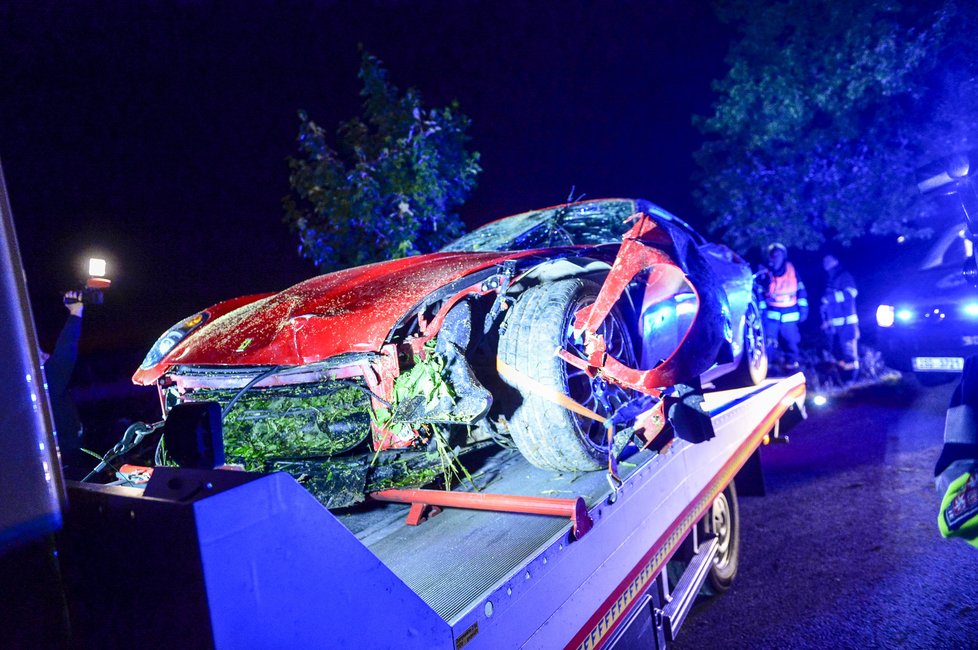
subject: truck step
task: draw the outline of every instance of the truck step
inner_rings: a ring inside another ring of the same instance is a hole
[[[719,540],[714,536],[702,545],[699,550],[690,561],[672,593],[672,597],[661,613],[667,642],[674,641],[683,622],[690,611],[708,575],[719,548]]]

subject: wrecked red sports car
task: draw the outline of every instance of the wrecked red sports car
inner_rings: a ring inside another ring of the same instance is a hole
[[[226,460],[253,469],[290,471],[328,506],[350,505],[371,489],[427,482],[448,473],[459,452],[492,444],[514,445],[534,466],[559,471],[598,470],[629,440],[636,414],[654,412],[679,384],[695,391],[701,380],[745,385],[762,381],[768,367],[749,265],[725,246],[709,243],[679,218],[644,200],[608,199],[572,203],[508,217],[479,228],[436,253],[353,268],[309,279],[277,294],[248,296],[219,303],[171,327],[154,345],[132,379],[139,384],[158,386],[165,412],[182,403],[207,401],[220,403]]]

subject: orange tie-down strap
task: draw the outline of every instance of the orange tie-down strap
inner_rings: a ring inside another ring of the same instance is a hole
[[[497,371],[504,380],[525,393],[531,393],[580,415],[604,424],[606,429],[609,452],[608,457],[608,471],[612,478],[620,484],[621,480],[617,471],[617,460],[611,451],[615,432],[612,421],[579,403],[566,394],[519,371],[497,357]],[[661,399],[652,410],[636,419],[635,430],[644,429],[644,435],[639,436],[644,442],[643,449],[647,448],[664,428],[665,420]]]

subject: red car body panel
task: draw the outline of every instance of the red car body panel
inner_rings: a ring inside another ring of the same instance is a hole
[[[350,352],[379,352],[393,327],[420,301],[434,291],[465,276],[508,260],[530,256],[540,251],[514,252],[442,252],[367,265],[311,278],[277,294],[268,295],[242,304],[239,300],[215,306],[207,323],[178,345],[157,365],[136,372],[134,382],[145,385],[152,384],[172,366],[180,364],[226,366],[297,365],[312,363]],[[221,314],[214,313],[222,305],[235,306]]]

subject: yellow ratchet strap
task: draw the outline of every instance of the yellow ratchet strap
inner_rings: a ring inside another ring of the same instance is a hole
[[[512,385],[517,386],[525,392],[530,392],[580,415],[604,424],[608,434],[608,471],[611,479],[620,486],[622,481],[618,475],[616,459],[611,451],[614,434],[614,429],[611,421],[579,403],[563,393],[534,379],[510,366],[497,356],[497,372]]]

